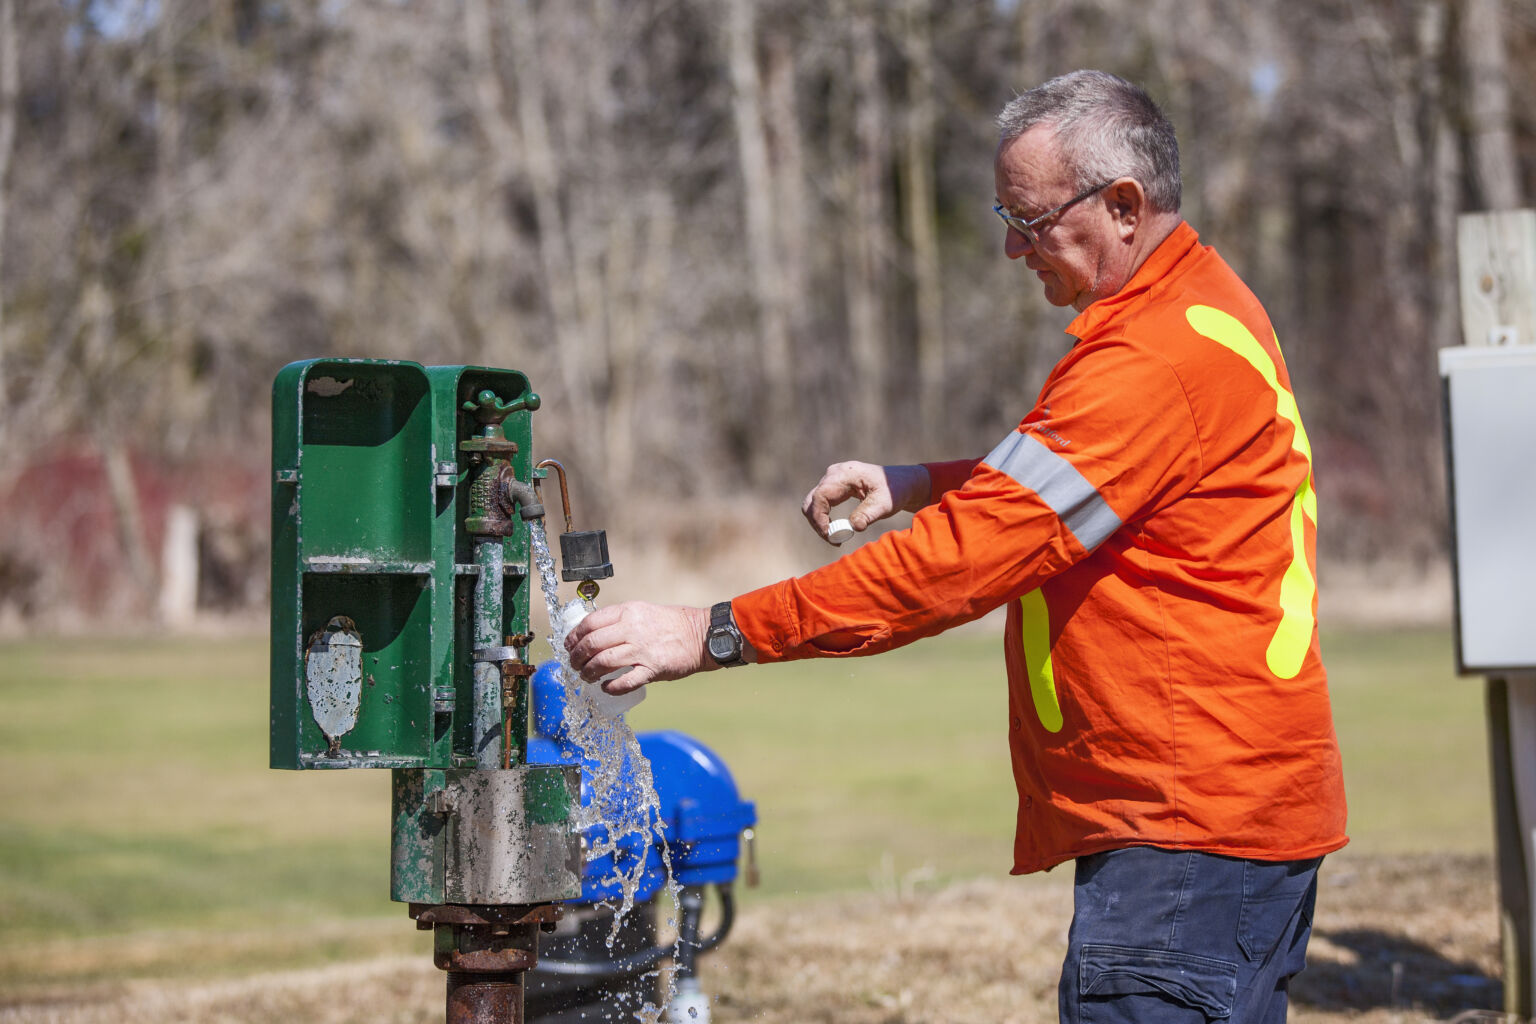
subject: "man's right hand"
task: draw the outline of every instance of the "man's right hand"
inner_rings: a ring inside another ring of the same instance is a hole
[[[850,498],[859,498],[859,504],[847,518],[855,531],[862,532],[870,525],[899,511],[915,512],[929,503],[931,485],[927,469],[920,465],[883,466],[851,461],[830,465],[821,479],[806,496],[802,504],[802,511],[814,530],[824,539],[828,539],[830,510]]]

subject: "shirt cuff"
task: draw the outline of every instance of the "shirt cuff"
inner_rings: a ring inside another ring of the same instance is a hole
[[[982,459],[964,459],[945,462],[922,464],[929,474],[930,482],[930,503],[936,503],[946,492],[960,488],[970,477]]]
[[[732,599],[732,610],[738,629],[754,649],[759,664],[790,660],[785,654],[786,650],[792,650],[799,644],[787,632],[786,624],[791,621],[786,612],[788,604],[787,589],[792,581],[786,579]]]

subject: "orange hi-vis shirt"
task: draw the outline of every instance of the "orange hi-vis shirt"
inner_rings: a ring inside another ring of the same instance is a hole
[[[1276,861],[1316,857],[1346,844],[1342,772],[1316,629],[1315,523],[1310,451],[1273,329],[1258,301],[1219,256],[1182,222],[1116,295],[1090,305],[1067,329],[1080,340],[1052,371],[1033,410],[984,459],[928,465],[934,499],[905,530],[891,532],[816,571],[735,598],[734,615],[761,662],[880,653],[1008,606],[1005,642],[1013,770],[1019,795],[1014,874],[1039,870],[1077,856],[1138,844]],[[935,679],[931,699],[943,700],[943,681]]]

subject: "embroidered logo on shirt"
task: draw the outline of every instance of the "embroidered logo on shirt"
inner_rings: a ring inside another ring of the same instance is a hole
[[[1023,428],[1030,430],[1057,443],[1062,447],[1068,447],[1072,444],[1071,440],[1066,438],[1053,429],[1049,424],[1052,413],[1051,405],[1047,403],[1040,408],[1042,415],[1039,420],[1025,423]]]
[[[1070,446],[1072,441],[1062,436],[1044,421],[1037,421],[1026,425],[1026,427],[1064,447]]]

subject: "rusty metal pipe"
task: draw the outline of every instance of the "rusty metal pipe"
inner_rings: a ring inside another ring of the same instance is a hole
[[[556,472],[559,480],[562,504],[566,527],[565,532],[570,533],[574,532],[566,473],[562,464],[553,458],[540,461],[534,468],[539,469],[553,468]],[[539,478],[535,477],[535,487],[537,487]]]
[[[493,973],[449,971],[447,975],[446,1024],[524,1024],[524,977],[522,971]]]
[[[446,1024],[524,1024],[525,972],[538,963],[538,936],[561,918],[562,909],[559,903],[511,905],[410,904],[409,911],[419,927],[434,930],[433,963],[446,973]]]

